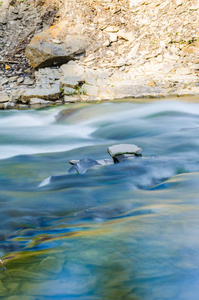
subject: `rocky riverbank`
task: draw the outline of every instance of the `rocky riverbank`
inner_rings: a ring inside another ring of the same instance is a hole
[[[78,1],[80,0],[63,1],[13,1],[2,0],[0,6],[1,13],[0,30],[1,63],[0,76],[0,108],[34,108],[79,101],[109,100],[130,97],[165,97],[173,95],[199,95],[199,22],[198,18],[199,8],[199,1],[178,0],[174,1],[147,0],[149,1],[134,0]]]

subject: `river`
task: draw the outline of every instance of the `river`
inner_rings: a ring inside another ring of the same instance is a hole
[[[170,99],[143,103],[136,102],[89,104],[75,104],[66,117],[58,119],[57,116],[64,107],[58,107],[47,109],[22,111],[10,110],[0,112],[0,225],[0,255],[7,270],[0,270],[0,298],[14,300],[72,299],[91,300],[112,299],[117,300],[198,299],[199,291],[199,166],[199,103],[183,102]],[[51,176],[66,174],[70,167],[68,160],[87,157],[93,159],[109,158],[107,151],[108,145],[121,144],[135,144],[142,148],[143,157],[125,163],[90,169],[84,174],[73,174],[61,177],[60,180],[41,186],[42,181]]]

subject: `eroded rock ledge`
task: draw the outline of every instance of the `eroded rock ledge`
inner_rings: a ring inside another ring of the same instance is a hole
[[[1,21],[0,27],[4,28],[3,37],[7,37],[14,18],[20,25],[26,14],[30,15],[30,6],[38,16],[38,20],[34,19],[34,35],[31,40],[27,38],[26,54],[29,59],[31,74],[25,73],[23,68],[17,71],[14,64],[6,56],[6,44],[3,50],[1,60],[5,57],[8,62],[2,62],[0,94],[0,108],[23,108],[52,105],[78,101],[108,100],[117,98],[134,97],[164,97],[172,95],[199,95],[199,36],[198,31],[199,21],[198,17],[199,9],[198,1],[181,0],[171,1],[150,0],[146,1],[139,0],[123,0],[118,2],[113,0],[99,1],[84,1],[74,0],[69,2],[65,1],[53,4],[49,1],[50,10],[46,10],[50,16],[55,9],[56,13],[49,24],[38,26],[42,10],[48,4],[44,1],[38,10],[39,1],[30,1],[28,7],[25,1],[21,3],[17,2],[4,8],[5,21]],[[7,16],[12,16],[12,22]],[[7,25],[8,32],[4,33]],[[32,24],[29,19],[27,24]]]

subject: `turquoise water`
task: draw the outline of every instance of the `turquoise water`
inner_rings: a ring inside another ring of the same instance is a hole
[[[198,299],[199,291],[199,183],[199,104],[170,101],[158,101],[154,103],[105,103],[96,105],[76,106],[63,119],[56,118],[63,107],[41,110],[16,111],[12,110],[0,112],[0,243],[0,255],[6,267],[6,271],[0,271],[0,298],[13,300],[18,299],[93,299]],[[107,152],[107,146],[121,143],[133,143],[142,148],[143,157],[126,163],[91,169],[84,174],[75,174],[65,176],[70,167],[68,160],[88,157],[94,159],[110,158]],[[63,175],[56,181],[43,186],[39,186],[46,178],[56,175]]]

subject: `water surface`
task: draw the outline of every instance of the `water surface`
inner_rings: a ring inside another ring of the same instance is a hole
[[[0,225],[0,255],[6,266],[6,271],[0,272],[0,298],[5,299],[84,299],[147,299],[198,299],[199,289],[199,238],[199,155],[199,104],[173,101],[159,101],[152,103],[107,103],[77,107],[59,121],[56,117],[63,107],[44,110],[0,111]],[[142,148],[143,157],[127,163],[92,169],[83,174],[74,174],[61,177],[59,181],[40,187],[40,183],[48,177],[56,175],[65,175],[70,167],[68,160],[88,157],[94,159],[109,158],[106,147],[121,143],[133,143]]]

